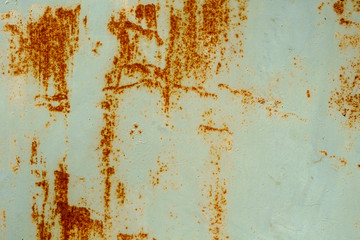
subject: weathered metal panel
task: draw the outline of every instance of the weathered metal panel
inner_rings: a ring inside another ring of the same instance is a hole
[[[359,158],[360,92],[360,1],[343,0],[323,2],[316,0],[192,0],[100,1],[8,0],[0,3],[1,16],[0,129],[0,239],[137,239],[219,239],[315,239],[342,240],[360,239],[360,162]]]

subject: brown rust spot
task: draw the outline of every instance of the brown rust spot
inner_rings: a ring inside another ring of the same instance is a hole
[[[310,98],[311,97],[310,92],[310,90],[307,90],[306,92],[307,98]]]
[[[324,6],[324,2],[323,2],[318,6],[318,10],[322,10],[323,6]]]
[[[333,8],[335,12],[339,15],[343,14],[344,10],[345,0],[340,0],[336,1],[333,5]]]
[[[30,17],[24,25],[21,19],[15,24],[8,23],[4,25],[3,31],[10,33],[9,64],[9,73],[14,76],[32,74],[34,78],[38,81],[39,94],[34,98],[38,105],[47,107],[51,112],[57,112],[68,113],[70,110],[70,106],[68,94],[69,92],[67,78],[70,72],[73,56],[78,48],[79,32],[78,19],[80,11],[80,5],[73,9],[55,8],[47,7],[41,17],[37,19]]]

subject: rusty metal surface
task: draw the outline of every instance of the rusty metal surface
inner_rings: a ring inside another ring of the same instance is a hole
[[[0,137],[0,239],[115,239],[119,240],[172,239],[277,239],[316,239],[341,240],[360,239],[360,150],[359,137],[360,119],[360,1],[352,0],[325,1],[267,0],[101,1],[8,0],[0,5],[1,14]]]

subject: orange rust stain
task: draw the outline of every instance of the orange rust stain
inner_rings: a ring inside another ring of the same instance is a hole
[[[344,10],[345,0],[340,0],[336,1],[333,5],[333,8],[335,12],[339,15],[343,14]]]
[[[66,166],[60,164],[60,170],[54,171],[55,179],[54,183],[55,197],[54,203],[55,205],[55,215],[59,215],[60,219],[59,221],[61,229],[61,239],[66,240],[75,238],[80,239],[88,239],[92,235],[103,236],[103,225],[102,221],[96,220],[91,219],[91,213],[87,208],[74,206],[69,205],[68,200],[68,191],[69,175],[66,171]]]
[[[101,221],[91,219],[90,215],[90,210],[84,207],[71,206],[68,201],[68,191],[69,175],[66,171],[66,167],[64,164],[60,164],[60,170],[53,171],[55,178],[53,191],[54,195],[50,195],[51,191],[46,169],[46,163],[39,154],[39,141],[35,136],[32,145],[32,152],[30,160],[30,166],[34,166],[30,173],[36,178],[35,186],[40,189],[40,192],[34,192],[31,217],[37,229],[36,238],[40,240],[48,240],[56,238],[61,240],[76,239],[83,239],[85,240],[92,236],[103,237],[103,225]],[[61,230],[61,235],[57,237],[55,236],[56,226],[59,226]],[[53,196],[53,202],[51,199]]]
[[[318,7],[319,10],[322,10],[323,6],[324,6],[324,2],[322,2]]]
[[[326,157],[328,158],[326,159],[332,160],[336,160],[341,164],[339,165],[332,164],[332,166],[338,169],[341,169],[347,166],[348,163],[347,162],[344,157],[338,157],[334,155],[328,155],[327,151],[318,151],[323,155],[320,160],[320,161]],[[317,162],[319,162],[318,160]]]
[[[103,45],[100,41],[97,41],[94,48],[93,47],[92,52],[95,54],[99,54],[98,49],[100,47]]]
[[[345,167],[347,164],[347,162],[343,157],[339,157],[338,160],[341,164],[340,168],[341,167]]]
[[[125,89],[135,87],[146,87],[152,90],[157,89],[162,94],[163,106],[165,112],[169,110],[175,103],[171,101],[171,95],[178,91],[187,92],[192,91],[203,97],[217,98],[216,94],[208,93],[202,86],[216,59],[216,53],[224,54],[224,47],[221,45],[228,40],[227,35],[230,29],[229,16],[230,11],[228,0],[220,2],[219,1],[207,0],[202,4],[196,0],[189,0],[184,3],[183,9],[179,10],[170,9],[170,23],[169,38],[165,41],[161,39],[157,32],[156,15],[157,7],[153,4],[143,5],[141,4],[137,6],[134,12],[136,19],[136,23],[132,23],[127,19],[125,11],[120,11],[117,17],[112,16],[108,26],[109,31],[115,35],[119,41],[118,55],[114,57],[113,64],[113,69],[110,73],[106,75],[107,85],[106,89],[111,89],[118,93],[122,93]],[[165,67],[161,68],[155,65],[148,63],[147,59],[138,52],[138,46],[140,41],[154,41],[159,48],[164,45],[166,46],[165,61]],[[186,77],[195,77],[194,86],[184,86],[182,80]],[[126,74],[136,78],[132,83],[122,83],[121,78]],[[242,21],[246,21],[245,12],[246,4],[241,4]],[[146,23],[146,29],[139,24],[144,20]],[[218,66],[222,65],[217,60]]]
[[[141,232],[137,234],[123,234],[121,233],[117,235],[117,240],[149,240],[147,239],[157,240],[154,238],[149,238],[149,234]]]
[[[133,136],[137,133],[138,134],[142,134],[142,130],[140,130],[138,124],[134,124],[132,129],[131,130],[129,134],[131,134],[129,135],[133,137],[132,138],[133,140],[135,136]]]
[[[16,24],[5,23],[3,30],[10,33],[9,64],[9,74],[14,76],[32,74],[34,78],[38,81],[39,89],[39,94],[35,98],[37,105],[46,107],[52,112],[70,113],[70,105],[68,95],[69,91],[68,87],[67,78],[70,72],[70,67],[74,53],[78,50],[79,31],[78,20],[80,9],[80,4],[77,7],[73,9],[58,8],[52,9],[50,6],[45,9],[43,14],[38,20],[30,16],[25,25],[20,18]]]
[[[311,97],[310,92],[310,90],[307,90],[306,95],[307,93],[307,98],[310,98]]]
[[[204,133],[209,131],[222,132],[227,132],[228,134],[232,134],[227,127],[225,128],[217,128],[205,125],[200,125],[198,129],[199,129],[200,132],[204,132]]]

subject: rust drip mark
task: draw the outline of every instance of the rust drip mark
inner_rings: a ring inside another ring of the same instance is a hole
[[[224,175],[223,171],[222,158],[225,152],[232,150],[232,134],[227,128],[223,129],[211,128],[211,134],[206,131],[198,132],[204,134],[204,139],[215,139],[214,141],[210,141],[210,149],[209,153],[210,155],[209,164],[210,178],[209,183],[205,183],[203,191],[203,196],[206,197],[207,205],[203,206],[202,211],[203,215],[209,220],[209,232],[211,236],[211,239],[228,239],[229,237],[226,233],[226,228],[227,202],[227,196],[228,192],[226,179],[222,176]]]
[[[154,238],[149,238],[149,234],[141,232],[137,234],[123,234],[121,233],[117,235],[117,240],[148,240],[152,239],[153,240],[157,240]]]
[[[6,211],[3,209],[2,208],[0,219],[0,227],[2,235],[2,237],[1,235],[2,239],[5,239],[6,233],[6,227],[7,229],[6,222]]]
[[[59,222],[61,229],[61,240],[76,239],[83,239],[87,240],[92,236],[103,237],[103,224],[101,221],[92,219],[89,209],[82,207],[73,206],[69,205],[68,198],[68,193],[69,175],[66,171],[66,166],[60,164],[60,170],[54,171],[55,179],[54,184],[55,198],[54,202],[55,206],[55,215],[59,215]]]
[[[101,47],[103,44],[99,41],[97,41],[94,48],[92,50],[93,53],[97,55],[99,54],[98,50],[100,46]]]
[[[68,94],[69,92],[67,80],[71,68],[73,55],[78,50],[79,32],[79,21],[80,5],[73,9],[55,8],[47,7],[41,17],[36,19],[30,16],[25,25],[20,18],[17,23],[13,24],[9,23],[5,24],[3,30],[10,33],[9,64],[9,74],[14,76],[32,74],[34,78],[38,81],[39,89],[39,94],[34,98],[37,105],[47,107],[50,112],[56,112],[69,113],[70,107]]]

